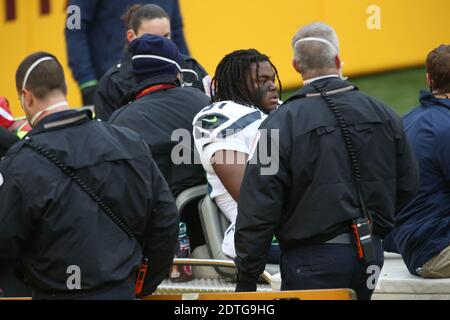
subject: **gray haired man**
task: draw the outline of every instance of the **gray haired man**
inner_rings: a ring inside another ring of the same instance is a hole
[[[401,120],[389,107],[359,91],[356,87],[341,77],[341,60],[339,54],[339,44],[335,31],[324,23],[313,23],[299,30],[293,38],[294,58],[294,67],[303,76],[304,86],[276,111],[271,114],[260,128],[268,131],[267,143],[258,145],[258,149],[271,144],[271,132],[279,131],[279,170],[273,175],[260,175],[261,170],[266,164],[253,158],[247,167],[239,199],[235,241],[237,257],[238,279],[237,291],[254,291],[259,274],[263,271],[273,235],[279,240],[282,256],[281,260],[282,290],[349,288],[354,290],[360,299],[370,299],[383,263],[382,237],[391,230],[393,223],[393,213],[414,195],[418,186],[417,166],[409,145],[406,140]]]

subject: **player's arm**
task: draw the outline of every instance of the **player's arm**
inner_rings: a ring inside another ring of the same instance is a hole
[[[246,166],[248,159],[248,155],[242,152],[231,150],[218,150],[214,155],[212,159],[212,165],[214,170],[224,186],[229,193],[235,201],[238,201],[241,186],[243,179]]]

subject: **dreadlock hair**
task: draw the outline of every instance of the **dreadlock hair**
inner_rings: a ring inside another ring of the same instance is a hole
[[[247,106],[252,105],[261,108],[256,100],[254,86],[249,87],[247,78],[251,76],[251,65],[256,62],[256,76],[259,77],[259,62],[269,62],[275,73],[278,82],[280,93],[282,89],[281,82],[276,68],[267,56],[254,49],[248,49],[246,50],[237,50],[225,56],[218,65],[210,88],[213,103],[221,101],[230,100]]]

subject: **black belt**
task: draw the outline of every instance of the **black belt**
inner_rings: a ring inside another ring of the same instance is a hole
[[[353,244],[353,235],[349,233],[343,233],[323,243],[326,244]]]

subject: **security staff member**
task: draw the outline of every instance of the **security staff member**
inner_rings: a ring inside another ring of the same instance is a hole
[[[191,134],[193,129],[192,122],[196,114],[209,104],[210,99],[200,91],[194,88],[180,87],[180,73],[182,58],[177,46],[170,39],[156,35],[146,34],[134,40],[130,45],[133,73],[138,84],[134,91],[134,102],[114,112],[110,119],[110,123],[129,128],[140,134],[150,147],[156,163],[167,181],[172,192],[175,197],[188,188],[206,183],[205,173],[201,165],[195,163],[194,154],[195,148]],[[182,220],[188,224],[188,233],[193,248],[204,243],[199,219],[196,209],[192,214],[183,215]],[[172,159],[172,152],[175,146],[182,146],[183,159]],[[177,133],[181,133],[182,137],[178,141]],[[190,164],[183,160],[190,158]],[[184,133],[189,136],[184,137]]]
[[[416,193],[418,185],[418,176],[415,158],[405,137],[401,121],[397,115],[384,104],[364,94],[340,77],[341,66],[337,36],[332,28],[322,23],[315,23],[302,28],[293,39],[295,68],[303,77],[305,86],[276,111],[262,124],[261,129],[267,129],[267,146],[261,140],[254,155],[259,155],[267,147],[271,147],[272,162],[270,166],[273,171],[266,171],[268,165],[256,158],[247,167],[239,199],[235,241],[237,254],[238,280],[237,291],[255,291],[258,277],[264,269],[267,254],[274,232],[279,241],[282,252],[281,265],[283,290],[349,288],[354,289],[360,299],[370,299],[374,287],[366,285],[371,272],[358,257],[351,232],[352,221],[363,216],[353,178],[351,161],[339,122],[332,110],[318,91],[326,92],[347,124],[348,138],[354,141],[354,151],[359,162],[360,182],[364,201],[372,219],[372,240],[374,255],[372,263],[381,269],[383,262],[383,250],[380,239],[391,229],[393,222],[393,213]]]
[[[95,95],[94,100],[95,113],[97,118],[107,121],[113,112],[126,104],[125,100],[127,95],[137,84],[132,71],[132,63],[130,54],[127,45],[122,55],[121,61],[109,69],[99,82]],[[171,39],[172,36],[170,19],[167,13],[159,6],[152,4],[136,5],[130,8],[123,18],[127,29],[127,41],[130,42],[146,33],[158,35]],[[194,59],[187,55],[183,55],[182,65],[183,85],[195,87],[205,92],[203,81],[207,74],[203,67]]]
[[[193,88],[180,87],[180,65],[182,60],[181,55],[175,43],[164,37],[146,34],[130,43],[130,52],[132,56],[133,72],[138,84],[133,91],[135,101],[113,113],[110,119],[110,123],[129,128],[140,134],[150,147],[155,160],[168,183],[174,195],[177,196],[187,188],[206,183],[205,174],[200,164],[189,164],[185,163],[178,165],[171,160],[173,146],[178,145],[178,141],[172,141],[172,133],[178,129],[184,129],[191,134],[193,128],[192,121],[197,113],[209,104],[210,99],[204,94],[198,90]],[[193,142],[190,149],[193,157],[194,149]]]
[[[132,299],[134,295],[134,274],[143,261],[143,255],[150,260],[143,294],[151,294],[166,275],[172,261],[177,240],[179,219],[172,195],[152,158],[149,148],[136,133],[126,129],[91,120],[90,112],[69,110],[66,99],[66,86],[62,67],[55,57],[47,53],[41,52],[30,55],[22,62],[16,73],[16,84],[26,116],[33,128],[27,138],[10,149],[5,159],[0,162],[0,264],[14,263],[18,258],[22,262],[25,274],[33,290],[33,297],[39,299]],[[107,213],[106,205],[111,212]]]

